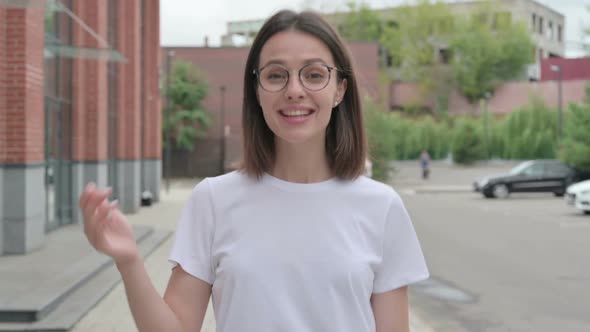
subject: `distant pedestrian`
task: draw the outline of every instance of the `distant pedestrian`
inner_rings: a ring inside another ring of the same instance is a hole
[[[153,286],[146,271],[128,222],[114,203],[108,201],[109,191],[101,191],[91,183],[80,197],[80,207],[84,214],[86,236],[93,247],[114,259],[123,279],[129,304],[139,331],[200,331],[208,303],[212,297],[218,332],[378,332],[409,331],[407,285],[428,278],[429,274],[417,236],[401,198],[391,187],[364,176],[367,148],[360,94],[350,56],[338,34],[321,16],[310,12],[281,11],[270,18],[257,34],[245,63],[243,121],[244,161],[239,170],[220,176],[206,179],[197,184],[182,213],[169,259],[173,264],[170,280],[162,300]]]
[[[420,161],[422,172],[422,177],[423,179],[427,179],[429,178],[430,170],[430,165],[431,159],[430,155],[426,149],[424,149],[421,154],[420,157]]]

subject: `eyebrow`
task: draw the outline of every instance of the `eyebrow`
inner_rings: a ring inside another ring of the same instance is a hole
[[[321,58],[311,58],[309,59],[304,60],[304,64],[307,65],[307,64],[320,62],[326,64],[328,63]],[[277,64],[285,66],[285,61],[278,59],[274,59],[265,63],[261,68],[267,66],[271,64]]]

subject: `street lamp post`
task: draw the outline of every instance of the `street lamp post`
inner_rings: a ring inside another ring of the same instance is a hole
[[[166,188],[166,192],[169,193],[170,188],[171,154],[171,136],[172,132],[171,127],[171,66],[172,59],[176,53],[172,50],[168,50],[167,54],[166,71],[166,125],[166,129],[165,133],[166,137],[166,156],[165,160],[166,162],[165,166]]]
[[[220,125],[221,146],[220,153],[220,171],[222,175],[225,170],[225,154],[226,144],[225,121],[225,92],[226,88],[223,84],[220,88],[220,96],[221,100],[220,111],[220,121],[219,119]]]
[[[562,95],[563,95],[562,90],[563,73],[562,69],[560,65],[552,65],[551,68],[552,71],[557,73],[558,77],[558,133],[558,139],[560,143],[562,139],[563,129],[563,116]]]
[[[489,125],[488,121],[489,121],[488,117],[489,111],[488,106],[489,108],[489,101],[491,97],[492,96],[490,92],[486,92],[484,95],[484,139],[486,158],[487,160],[490,156],[489,139],[489,135],[488,131]]]

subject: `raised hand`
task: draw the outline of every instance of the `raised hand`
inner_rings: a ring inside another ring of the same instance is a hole
[[[89,183],[81,195],[79,201],[79,206],[83,214],[84,222],[84,232],[89,242],[96,250],[105,254],[113,258],[117,264],[123,264],[134,261],[139,258],[139,252],[135,240],[131,226],[125,217],[118,208],[117,201],[109,202],[108,198],[112,192],[111,188],[104,190],[99,190],[94,183]]]

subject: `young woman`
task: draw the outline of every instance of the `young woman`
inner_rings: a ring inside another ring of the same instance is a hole
[[[269,19],[260,30],[251,48],[245,70],[243,116],[244,163],[239,171],[204,180],[195,187],[179,222],[170,259],[174,266],[163,300],[159,297],[145,270],[128,223],[113,203],[108,201],[109,191],[101,191],[90,185],[81,196],[80,205],[85,217],[86,235],[96,249],[113,257],[122,276],[133,316],[140,331],[199,331],[211,296],[219,332],[333,331],[344,332],[389,332],[409,330],[407,284],[428,278],[428,272],[414,228],[399,196],[392,188],[362,176],[366,155],[366,144],[359,93],[350,57],[337,33],[318,15],[308,12],[281,11]]]

